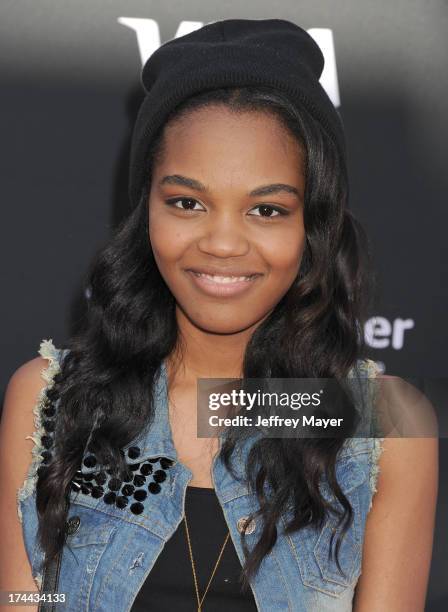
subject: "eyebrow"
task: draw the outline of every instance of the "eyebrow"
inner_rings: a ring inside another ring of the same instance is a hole
[[[256,196],[262,196],[275,194],[283,192],[294,194],[301,198],[301,196],[297,188],[287,184],[280,183],[266,185],[260,186],[249,192],[247,195],[251,197]],[[175,174],[177,175],[167,175],[160,180],[158,184],[160,186],[167,184],[174,185],[178,185],[188,187],[197,191],[204,192],[208,191],[207,187],[195,179]]]

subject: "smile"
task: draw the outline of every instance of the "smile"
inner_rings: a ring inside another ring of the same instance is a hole
[[[222,276],[212,275],[191,271],[198,277],[203,277],[212,280],[213,282],[224,283],[235,283],[235,282],[251,280],[255,275],[245,276]]]
[[[187,270],[187,272],[193,281],[194,285],[204,293],[208,295],[221,297],[226,296],[232,296],[243,293],[251,288],[257,279],[261,277],[261,274],[253,274],[245,276],[234,276],[214,275]]]

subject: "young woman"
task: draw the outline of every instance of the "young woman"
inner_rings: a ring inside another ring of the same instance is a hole
[[[147,94],[135,126],[131,154],[130,195],[134,208],[96,258],[88,279],[89,309],[84,328],[62,350],[43,340],[39,356],[20,367],[8,384],[1,431],[1,589],[9,591],[52,591],[67,611],[214,610],[409,612],[423,611],[431,555],[437,475],[437,447],[435,438],[303,438],[245,437],[233,426],[220,438],[197,438],[197,380],[208,378],[379,377],[374,362],[364,359],[361,329],[366,309],[365,244],[360,226],[348,210],[348,181],[340,119],[318,81],[324,64],[320,50],[304,30],[284,20],[229,20],[215,23],[164,45],[146,63],[142,78]]]

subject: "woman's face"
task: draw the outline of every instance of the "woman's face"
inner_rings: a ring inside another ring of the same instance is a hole
[[[193,325],[207,332],[226,334],[236,333],[258,325],[265,319],[288,290],[298,273],[305,244],[303,216],[304,178],[302,152],[297,142],[273,116],[256,112],[233,113],[222,105],[194,111],[185,118],[166,126],[164,156],[154,168],[149,199],[149,237],[159,270],[176,300],[178,309]]]

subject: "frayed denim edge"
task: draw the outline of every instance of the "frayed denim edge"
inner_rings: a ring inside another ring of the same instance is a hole
[[[59,356],[59,351],[53,344],[52,339],[42,341],[38,352],[43,358],[49,360],[49,365],[41,371],[41,377],[47,383],[41,390],[38,396],[37,401],[33,409],[35,431],[31,436],[27,436],[26,439],[30,439],[34,441],[34,446],[32,450],[32,460],[26,477],[23,484],[17,491],[17,510],[20,523],[22,523],[22,514],[20,504],[23,501],[33,493],[35,489],[37,477],[37,471],[42,461],[41,453],[43,449],[41,442],[41,437],[46,434],[41,421],[41,411],[45,403],[47,390],[51,388],[54,384],[54,376],[60,371]]]
[[[383,444],[385,438],[373,438],[373,446],[371,456],[370,484],[371,496],[369,510],[371,509],[373,502],[373,498],[377,490],[377,486],[378,476],[380,471],[379,466],[379,459],[384,449]]]
[[[383,443],[385,438],[379,437],[374,437],[372,440],[372,449],[370,459],[370,475],[369,480],[371,495],[370,499],[369,510],[372,508],[374,496],[377,491],[377,485],[379,473],[380,473],[379,462],[380,457],[384,449]],[[366,359],[365,364],[369,379],[370,378],[376,378],[381,371],[376,362],[370,359]],[[376,386],[370,400],[372,402],[371,406],[375,406],[375,394]]]

